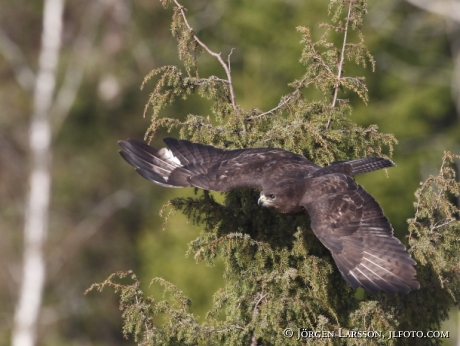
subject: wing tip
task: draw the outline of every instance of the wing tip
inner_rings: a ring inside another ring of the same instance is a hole
[[[372,294],[376,294],[380,292],[386,293],[388,295],[394,297],[399,293],[408,294],[412,291],[418,290],[421,286],[419,282],[415,277],[410,277],[412,278],[404,279],[398,278],[398,280],[380,280],[376,282],[370,280],[368,281],[360,280],[361,286],[367,293]]]
[[[118,145],[124,149],[125,149],[126,146],[129,140],[129,139],[127,140],[118,140],[117,143]]]

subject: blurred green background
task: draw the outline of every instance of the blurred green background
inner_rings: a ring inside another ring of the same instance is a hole
[[[174,40],[170,34],[171,9],[164,10],[158,0],[70,0],[65,3],[63,43],[58,72],[58,91],[65,87],[66,76],[73,71],[82,72],[74,87],[75,99],[68,112],[54,123],[51,211],[47,255],[47,279],[39,323],[38,345],[133,345],[135,341],[123,339],[117,297],[113,292],[82,294],[93,283],[102,281],[114,271],[133,269],[138,275],[146,291],[161,299],[161,288],[148,285],[153,277],[160,276],[174,283],[192,299],[192,309],[203,318],[212,303],[212,295],[222,283],[222,267],[209,268],[184,254],[200,230],[175,213],[163,231],[159,210],[171,197],[193,195],[192,189],[166,189],[147,182],[118,156],[117,139],[142,138],[150,120],[141,116],[155,81],[149,82],[142,92],[139,87],[145,75],[156,67],[179,64]],[[401,240],[406,233],[406,220],[413,215],[414,193],[420,182],[439,169],[443,151],[449,150],[460,155],[460,16],[460,11],[423,9],[414,0],[406,1],[370,1],[364,25],[365,42],[377,61],[376,72],[346,64],[345,75],[365,75],[370,97],[367,107],[354,95],[348,95],[353,109],[352,118],[360,125],[378,124],[381,132],[393,133],[399,141],[392,158],[398,166],[390,170],[359,177],[358,181],[380,202]],[[327,2],[294,0],[183,0],[190,23],[198,35],[210,48],[226,57],[233,47],[232,70],[237,103],[246,108],[272,109],[290,89],[287,84],[302,75],[303,66],[298,62],[302,48],[296,26],[309,26],[318,39],[324,31],[318,24],[327,21]],[[36,70],[40,43],[43,1],[1,0],[0,6],[0,345],[8,345],[21,277],[22,237],[29,171],[28,134],[32,105],[32,91],[18,79],[18,69],[25,73]],[[194,96],[169,107],[164,114],[170,117],[184,118],[188,113],[210,115],[209,102]],[[446,344],[455,345],[459,342],[459,311],[454,311],[441,329],[451,331]],[[225,76],[215,59],[203,54],[199,67],[202,75]],[[152,144],[158,147],[166,133],[159,131]],[[442,7],[443,1],[432,1]]]

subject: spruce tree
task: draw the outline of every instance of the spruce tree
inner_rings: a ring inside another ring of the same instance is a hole
[[[194,198],[178,198],[171,200],[167,207],[185,214],[193,223],[202,227],[202,234],[190,244],[188,254],[211,265],[218,259],[223,260],[225,285],[213,295],[213,306],[201,323],[190,309],[191,301],[172,283],[156,277],[151,283],[163,286],[167,298],[159,301],[144,295],[134,272],[113,273],[105,282],[91,286],[98,289],[111,285],[119,293],[125,336],[132,335],[140,345],[250,345],[347,344],[441,344],[441,338],[389,338],[389,331],[437,331],[451,307],[459,305],[460,291],[460,214],[451,197],[459,195],[460,189],[452,165],[456,156],[446,152],[438,175],[428,178],[416,192],[415,217],[409,220],[409,250],[418,263],[416,268],[422,289],[392,298],[384,294],[369,295],[361,289],[355,290],[346,284],[336,267],[330,254],[311,231],[308,216],[285,216],[257,206],[258,191],[246,189],[224,193],[224,203],[219,203],[211,192],[196,190]],[[364,78],[345,74],[345,65],[352,64],[374,67],[374,60],[365,46],[361,29],[367,8],[364,0],[331,0],[329,7],[330,22],[321,25],[325,33],[315,42],[308,28],[301,27],[303,50],[300,60],[305,67],[305,74],[291,83],[292,92],[282,97],[277,107],[267,111],[240,108],[234,92],[231,71],[231,51],[227,57],[213,51],[197,37],[187,20],[186,10],[177,0],[162,0],[163,6],[173,6],[172,33],[178,42],[178,53],[184,67],[166,66],[152,71],[145,79],[143,87],[155,76],[156,83],[145,110],[153,119],[145,137],[152,139],[159,128],[178,129],[181,138],[226,149],[261,147],[276,147],[302,154],[316,164],[327,165],[334,161],[371,156],[391,157],[396,140],[391,134],[380,133],[376,125],[362,128],[350,120],[351,106],[344,96],[355,92],[364,103],[368,101]],[[212,101],[210,116],[189,114],[184,121],[161,116],[161,111],[179,98],[188,98],[192,93]],[[226,77],[200,76],[197,62],[201,54],[208,54],[218,60]],[[343,337],[359,331],[361,337],[339,338],[339,330]]]

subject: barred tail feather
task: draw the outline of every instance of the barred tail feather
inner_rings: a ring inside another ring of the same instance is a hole
[[[388,159],[380,157],[366,157],[368,158],[363,158],[355,160],[348,161],[347,164],[351,165],[352,169],[351,175],[353,176],[356,175],[374,171],[395,166],[394,162]]]

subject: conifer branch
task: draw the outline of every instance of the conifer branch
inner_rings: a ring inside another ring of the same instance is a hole
[[[174,2],[180,11],[185,24],[188,29],[196,42],[212,56],[216,58],[224,69],[227,76],[227,82],[230,94],[231,103],[234,110],[236,110],[236,104],[232,81],[230,63],[230,57],[233,51],[233,48],[228,56],[228,64],[225,63],[221,56],[221,53],[216,53],[212,51],[209,47],[198,38],[193,29],[188,22],[185,13],[185,8],[176,0]]]
[[[344,63],[345,52],[348,32],[349,24],[351,18],[351,14],[352,4],[353,0],[351,0],[349,4],[348,14],[346,20],[346,22],[344,30],[344,35],[343,42],[340,59],[338,67],[337,79],[336,84],[334,91],[333,102],[332,100],[331,108],[334,108],[336,104],[338,97],[338,93],[340,86],[340,80],[342,76],[343,67]],[[332,119],[332,117],[331,116],[328,120],[326,127],[326,131],[328,129],[331,123]]]
[[[135,285],[135,298],[136,306],[138,309],[138,310],[140,313],[141,320],[142,320],[144,324],[145,332],[147,334],[151,333],[151,329],[149,328],[148,319],[144,312],[143,306],[142,306],[144,302],[142,298],[142,301],[139,300],[139,287],[140,283],[137,279],[134,285]]]

